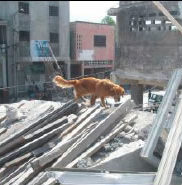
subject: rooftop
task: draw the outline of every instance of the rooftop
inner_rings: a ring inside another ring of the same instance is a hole
[[[96,23],[83,21],[75,21],[73,22],[69,22],[72,23],[76,23],[89,24],[97,24],[101,25],[114,26],[112,25],[100,23]]]

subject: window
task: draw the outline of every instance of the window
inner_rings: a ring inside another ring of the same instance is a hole
[[[150,12],[149,17],[153,17],[156,16],[156,13],[151,13]]]
[[[170,14],[173,15],[178,15],[179,14],[178,11],[170,11]]]
[[[102,35],[94,35],[94,46],[101,47],[106,47],[106,36]]]
[[[154,24],[161,24],[163,22],[160,20],[155,20]]]
[[[142,25],[143,24],[143,20],[140,19],[138,22],[139,25]]]
[[[0,44],[6,44],[7,40],[6,35],[6,26],[2,25],[0,25]]]
[[[32,74],[44,74],[45,72],[45,65],[43,63],[39,62],[35,62],[31,65],[30,69]]]
[[[161,12],[159,12],[159,16],[163,16],[165,15]]]
[[[24,2],[19,2],[19,13],[29,14],[29,4]]]
[[[19,31],[19,41],[28,41],[29,43],[30,39],[30,32],[28,31]]]
[[[57,6],[49,6],[49,16],[59,16],[59,10]]]
[[[145,23],[146,25],[150,25],[152,23],[151,20],[146,20]]]
[[[50,42],[53,43],[58,43],[59,41],[59,34],[57,33],[50,33]]]
[[[139,27],[139,31],[142,31],[143,29],[143,27]]]

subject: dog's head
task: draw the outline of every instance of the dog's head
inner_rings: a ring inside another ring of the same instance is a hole
[[[52,81],[57,85],[60,81],[61,81],[62,77],[58,75],[54,77]]]
[[[118,85],[118,86],[113,87],[114,93],[114,98],[115,102],[119,102],[120,100],[120,96],[122,96],[123,97],[125,93],[125,92],[124,88]]]

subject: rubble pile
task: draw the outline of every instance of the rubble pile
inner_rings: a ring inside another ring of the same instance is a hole
[[[140,165],[137,165],[135,161],[133,161],[133,165],[130,164],[130,167],[126,169],[122,165],[127,162],[121,162],[121,157],[124,155],[128,155],[128,153],[132,153],[135,148],[137,150],[142,148],[144,143],[151,128],[152,121],[155,115],[149,112],[133,111],[129,111],[131,112],[127,114],[124,119],[128,119],[129,120],[127,125],[112,139],[108,142],[103,145],[102,148],[95,153],[91,156],[84,158],[79,161],[75,167],[80,168],[91,168],[95,169],[112,170],[116,169],[114,170],[134,171],[138,171],[140,166],[142,167],[141,171],[155,171],[155,169],[150,166],[143,161],[140,160],[141,163],[145,164],[144,166]],[[118,164],[118,168],[117,165],[113,163],[112,159],[116,159],[114,158],[118,158],[117,162]],[[101,137],[98,141],[99,143],[103,139],[102,135]],[[139,151],[137,151],[137,155],[139,156]],[[128,161],[129,164],[132,161]],[[144,124],[141,124],[141,120],[142,122]],[[106,164],[109,162],[109,165]],[[118,123],[118,125],[122,123]],[[122,122],[123,120],[119,121]]]
[[[46,172],[46,168],[93,168],[101,164],[115,152],[129,146],[132,151],[142,147],[146,136],[142,134],[144,130],[149,128],[147,123],[145,126],[140,126],[141,113],[133,110],[134,104],[130,97],[131,96],[126,96],[119,105],[113,106],[108,109],[101,107],[99,103],[91,107],[86,107],[71,101],[64,103],[44,101],[22,101],[18,103],[0,106],[1,111],[0,116],[0,175],[0,184],[28,184],[28,185],[49,183],[55,184],[56,180],[49,177]],[[149,113],[151,118],[154,114],[145,112],[147,118]],[[130,153],[128,149],[127,152]]]

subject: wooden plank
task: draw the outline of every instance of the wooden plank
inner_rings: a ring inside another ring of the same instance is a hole
[[[172,23],[173,24],[177,27],[180,32],[182,33],[182,27],[178,22],[177,20],[176,22],[176,20],[169,12],[159,1],[152,1],[155,6],[169,19]]]
[[[75,136],[79,133],[81,133],[82,130],[87,126],[88,126],[88,125],[94,117],[102,111],[102,109],[99,109],[99,108],[95,110],[91,115],[87,117],[87,119],[80,123],[81,122],[76,122],[78,123],[74,125],[78,125],[77,126],[72,132],[68,134],[64,137],[63,136],[63,140],[67,140],[74,137]],[[79,123],[81,124],[78,124]]]
[[[92,155],[96,152],[101,148],[102,148],[105,143],[107,143],[117,135],[128,125],[137,118],[137,115],[134,114],[128,119],[125,118],[125,121],[127,122],[121,122],[123,123],[119,126],[117,125],[109,135],[108,135],[99,142],[95,144],[95,145],[91,147],[85,152],[80,156],[66,166],[67,168],[71,168],[75,166],[78,162],[80,160],[84,158],[88,157]]]
[[[1,155],[5,154],[11,151],[17,147],[19,147],[26,143],[30,142],[44,134],[46,134],[46,133],[51,131],[51,130],[60,126],[60,124],[63,124],[67,122],[67,118],[66,117],[62,117],[64,118],[59,119],[54,122],[49,124],[44,127],[37,130],[33,133],[29,134],[25,136],[21,136],[13,140],[12,142],[8,143],[7,143],[6,147],[3,147],[0,152],[0,156]],[[66,124],[65,127],[63,126],[64,127],[63,130],[69,126],[69,124]]]
[[[3,128],[5,127],[1,128],[0,129],[0,135],[6,132],[7,130],[7,128]]]
[[[66,168],[71,168],[75,166],[78,162],[79,160],[83,159],[92,155],[96,152],[101,148],[102,148],[105,143],[107,143],[117,135],[128,125],[138,117],[135,114],[131,116],[130,119],[126,119],[125,117],[125,121],[128,121],[126,122],[122,122],[122,124],[120,126],[116,125],[116,126],[113,130],[113,132],[112,132],[104,138],[99,142],[95,144],[95,145],[91,147],[85,152],[80,156],[66,166]]]
[[[64,128],[64,125],[59,126],[61,127],[56,128],[50,132],[41,136],[41,137],[34,140],[28,143],[27,143],[21,147],[14,151],[9,153],[9,154],[6,155],[1,158],[0,159],[0,165],[2,165],[10,160],[12,160],[16,158],[17,157],[22,156],[20,155],[25,154],[37,148],[47,142],[51,139],[54,138],[54,137],[62,132]]]
[[[8,168],[15,165],[20,165],[18,164],[22,163],[32,157],[34,155],[32,153],[28,153],[24,155],[13,160],[6,163],[5,164],[4,166]]]
[[[62,118],[63,116],[67,116],[71,114],[75,114],[78,110],[78,104],[75,102],[71,103],[70,101],[70,103],[68,102],[53,114],[48,117],[45,121],[40,123],[41,124],[36,125],[36,127],[32,128],[28,133],[28,134],[34,132],[40,128],[41,128],[51,122],[53,122],[57,120],[58,119]]]
[[[43,171],[41,172],[30,181],[27,185],[42,185],[46,180],[47,182],[48,177],[46,172]]]
[[[66,141],[62,141],[58,144],[50,151],[46,153],[38,158],[31,162],[31,164],[34,168],[38,168],[42,167],[51,162],[55,159],[62,155],[71,145],[72,147],[72,145],[81,135],[80,133],[79,135]]]
[[[1,182],[3,185],[7,183],[9,183],[9,185],[11,180],[12,182],[13,183],[16,178],[17,180],[17,176],[23,172],[28,164],[35,158],[31,158],[30,160],[20,166],[18,166],[20,167],[4,179],[2,180],[1,181]]]
[[[20,174],[19,173],[19,178],[17,178],[17,180],[12,183],[19,185],[24,185],[28,183],[35,175],[37,172],[36,170],[29,166],[30,167],[27,167],[25,171]]]
[[[0,169],[0,179],[3,178],[4,175],[7,168],[3,167],[1,168]]]
[[[153,122],[153,126],[150,132],[146,142],[141,152],[141,157],[149,162],[156,167],[158,167],[158,163],[155,162],[157,162],[154,158],[153,153],[156,146],[162,130],[165,124],[166,115],[168,114],[170,107],[174,98],[177,90],[180,84],[182,77],[182,69],[176,69],[172,75],[172,76],[168,84],[165,95],[164,95],[162,103],[161,103],[157,114]]]
[[[69,101],[69,102],[58,108],[45,115],[45,116],[37,120],[37,119],[33,122],[27,126],[22,130],[12,135],[6,139],[0,142],[0,146],[1,150],[0,153],[7,149],[7,144],[11,145],[11,142],[13,142],[18,138],[27,133],[31,133],[33,129],[37,128],[36,129],[36,130],[38,129],[37,126],[42,127],[42,125],[46,125],[48,123],[52,121],[55,121],[55,119],[58,119],[58,115],[60,117],[67,115],[70,115],[68,114],[73,113],[73,109],[72,111],[73,106],[79,107],[78,106],[78,105],[72,101]],[[44,110],[44,112],[45,112],[49,111],[50,107],[49,107]]]
[[[74,124],[68,128],[66,129],[65,130],[61,135],[61,137],[63,137],[69,133],[74,129],[81,123],[89,116],[96,110],[97,110],[98,107],[99,109],[99,105],[95,105],[95,106],[90,108],[85,112],[81,115],[79,117],[75,123],[76,124]]]
[[[179,150],[181,146],[182,138],[182,98],[182,94],[181,94],[179,99],[179,103],[177,107],[177,111],[176,111],[172,126],[172,127],[169,133],[163,154],[158,170],[156,177],[154,181],[154,185],[170,185],[170,184],[172,177],[173,172],[176,162]]]
[[[56,144],[58,141],[56,137],[55,139],[51,140],[47,143],[46,143],[42,146],[32,151],[33,155],[36,157],[38,157],[49,151],[56,146]]]
[[[83,152],[93,143],[98,139],[98,137],[102,135],[105,131],[107,129],[119,118],[123,118],[121,117],[125,115],[134,107],[134,102],[129,99],[128,97],[127,101],[122,104],[113,112],[109,115],[92,129],[91,131],[87,133],[83,136],[73,145],[58,159],[56,163],[53,164],[53,167],[64,167],[66,166],[78,156]]]
[[[2,152],[7,146],[7,144],[12,142],[19,137],[20,137],[27,132],[32,128],[36,126],[35,125],[39,124],[43,121],[47,119],[51,114],[53,114],[54,111],[53,111],[47,115],[44,116],[44,117],[37,120],[37,119],[33,122],[31,124],[27,124],[29,126],[27,126],[18,132],[12,135],[6,139],[0,142],[0,147]],[[49,110],[53,108],[50,106],[48,107],[44,107],[46,108],[42,111],[45,112],[51,111]],[[23,123],[25,124],[27,123]]]

